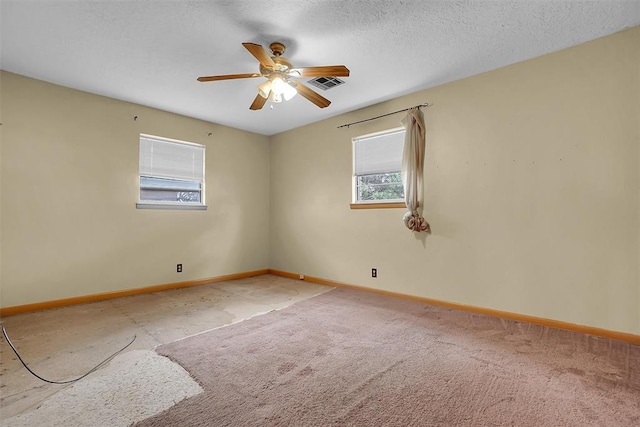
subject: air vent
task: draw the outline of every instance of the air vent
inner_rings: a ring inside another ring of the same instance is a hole
[[[323,90],[327,90],[337,86],[345,83],[346,82],[335,77],[318,77],[307,82],[312,85]]]

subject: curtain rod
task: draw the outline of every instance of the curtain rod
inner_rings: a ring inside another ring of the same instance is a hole
[[[371,118],[366,119],[338,126],[337,128],[349,127],[352,125],[358,124],[374,120],[402,112],[408,111],[414,108],[426,107],[430,107],[434,104],[424,103],[415,106],[399,110],[382,115]]]

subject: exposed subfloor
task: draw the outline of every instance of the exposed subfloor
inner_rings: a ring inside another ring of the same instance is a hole
[[[127,344],[135,336],[135,341],[110,364],[125,363],[141,351],[149,351],[157,346],[287,306],[331,289],[330,287],[268,275],[199,286],[114,299],[95,303],[72,306],[6,317],[1,320],[10,338],[29,367],[42,377],[53,380],[68,380],[78,377]],[[0,349],[0,421],[28,413],[71,386],[48,384],[34,377],[21,364],[3,337]],[[88,376],[107,375],[114,366],[107,366]]]

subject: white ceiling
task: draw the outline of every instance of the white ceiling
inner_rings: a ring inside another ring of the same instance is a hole
[[[139,0],[118,1],[96,0],[0,0],[1,38],[0,65],[2,69],[49,82],[267,135],[277,133],[403,95],[582,43],[640,24],[640,0],[563,1],[518,0],[490,1],[401,1],[269,0],[161,1]],[[257,61],[242,47],[241,42],[253,42],[267,47],[272,41],[283,41],[287,47],[285,56],[297,67],[344,64],[352,71],[344,85],[319,93],[333,102],[328,108],[320,109],[300,96],[257,112],[248,110],[261,79],[251,79],[201,83],[196,81],[197,76],[258,72]]]

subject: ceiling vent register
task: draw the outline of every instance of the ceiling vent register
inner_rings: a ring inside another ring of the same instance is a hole
[[[318,77],[307,82],[316,87],[326,91],[327,90],[345,83],[346,82],[335,77]]]

